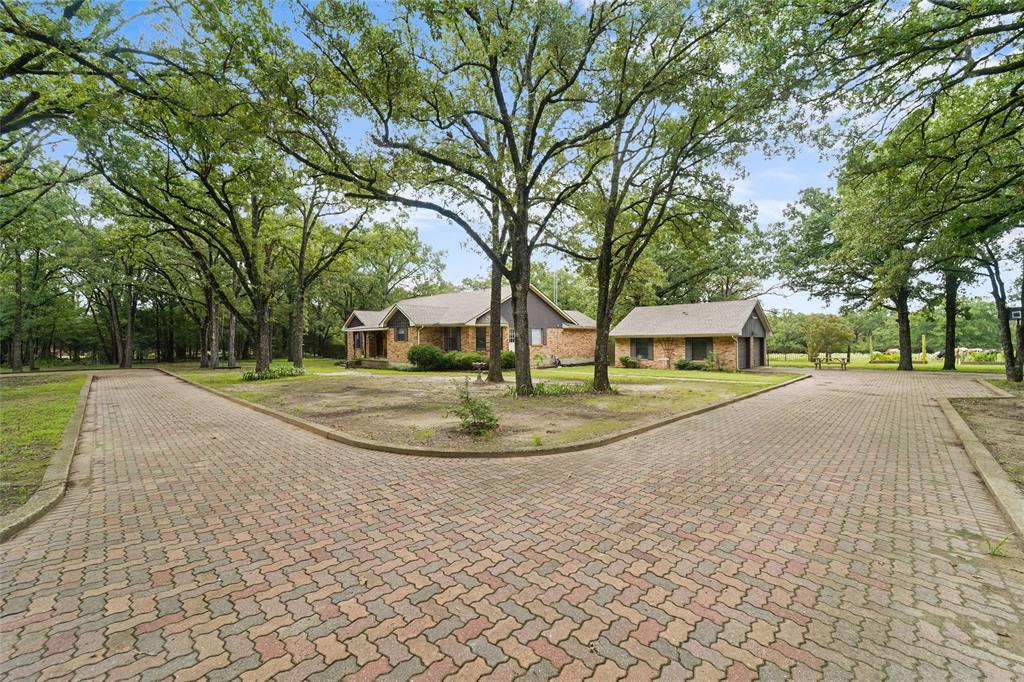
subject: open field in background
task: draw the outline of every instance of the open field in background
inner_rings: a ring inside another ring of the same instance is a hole
[[[0,380],[0,514],[4,514],[23,504],[37,489],[54,452],[60,444],[64,430],[74,413],[78,396],[87,376],[79,373],[51,373],[43,375],[5,377]]]
[[[781,373],[749,374],[644,370],[613,370],[613,381],[619,392],[606,395],[587,394],[518,398],[509,395],[513,374],[507,372],[505,385],[475,384],[475,372],[410,372],[391,370],[353,370],[309,364],[306,376],[259,382],[242,382],[240,372],[174,368],[175,372],[188,379],[245,399],[366,439],[395,444],[459,450],[535,447],[580,441],[661,420],[675,414],[781,383],[798,375]],[[501,425],[492,436],[480,440],[458,430],[458,420],[446,414],[454,399],[454,383],[469,378],[471,394],[491,401]],[[533,380],[579,385],[591,376],[589,367],[535,370]]]
[[[770,353],[769,358],[769,364],[774,367],[807,368],[813,368],[814,364],[809,360],[805,354],[786,354]],[[897,363],[869,363],[870,355],[865,353],[852,353],[849,368],[860,369],[896,370]],[[957,371],[1003,374],[1004,370],[1002,363],[996,364],[968,364],[958,365]],[[920,362],[920,354],[915,355],[916,360],[913,365],[914,370],[929,371],[942,371],[943,363],[942,359],[931,359],[924,363]],[[833,357],[845,357],[845,354],[835,353]]]

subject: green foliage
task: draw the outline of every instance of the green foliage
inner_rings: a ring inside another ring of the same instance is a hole
[[[426,371],[469,371],[474,370],[473,363],[485,363],[489,360],[485,354],[477,352],[470,352],[454,351],[444,352],[438,347],[431,344],[419,344],[410,348],[407,355],[409,362],[413,364],[417,370]]]
[[[620,362],[624,367],[629,368],[638,368],[640,365],[640,360],[636,358],[626,355],[619,357]]]
[[[807,350],[809,355],[826,354],[846,350],[853,339],[853,329],[847,322],[837,315],[812,315],[805,322],[805,336],[807,340]]]
[[[534,385],[533,397],[556,396],[564,396],[594,393],[595,391],[593,381],[589,379],[585,381],[577,383],[567,383],[539,382]],[[517,397],[514,386],[509,386],[506,390],[508,397]]]
[[[437,346],[430,344],[419,344],[411,347],[407,354],[408,361],[420,370],[431,371],[444,369],[444,352]]]
[[[515,351],[501,351],[501,365],[502,369],[513,369],[515,366]]]
[[[974,363],[994,363],[999,362],[1003,359],[1001,355],[998,351],[974,351],[969,354],[969,362]]]
[[[724,371],[726,370],[724,359],[718,351],[708,350],[707,353],[705,362],[709,367],[713,367],[717,371]]]
[[[876,352],[871,357],[868,363],[875,364],[893,364],[898,363],[900,358],[898,353],[888,353]]]
[[[455,416],[459,418],[462,430],[474,436],[484,436],[494,431],[499,425],[498,419],[491,405],[488,401],[472,396],[469,390],[469,382],[467,378],[461,382],[453,381],[456,401],[449,409],[446,414],[450,416]]]
[[[683,358],[681,358],[674,363],[675,368],[679,370],[683,370],[706,371],[711,369],[705,362],[699,361],[694,361]]]
[[[262,371],[258,371],[252,370],[243,372],[242,377],[242,381],[259,381],[301,376],[305,373],[303,368],[298,368],[286,365],[272,365]]]

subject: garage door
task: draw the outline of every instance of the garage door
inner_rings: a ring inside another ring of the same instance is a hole
[[[750,337],[739,337],[738,342],[737,369],[748,369],[750,366],[749,362],[750,352]]]

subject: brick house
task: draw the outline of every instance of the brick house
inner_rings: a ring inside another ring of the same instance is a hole
[[[699,361],[706,360],[712,350],[727,369],[746,369],[767,365],[765,338],[771,331],[765,314],[758,300],[737,301],[638,307],[633,309],[609,332],[615,343],[615,362],[621,367],[621,357],[627,356],[637,359],[642,367],[670,368],[680,359]]]
[[[346,320],[344,327],[349,359],[371,359],[389,363],[406,363],[409,349],[417,344],[433,344],[446,351],[487,352],[489,343],[490,289],[482,289],[405,299],[383,310],[374,311],[356,310]],[[531,287],[528,300],[528,313],[531,326],[530,358],[542,357],[544,363],[557,355],[565,365],[592,362],[596,337],[596,321],[579,312],[561,309],[535,288]],[[502,350],[514,350],[514,345],[509,342],[512,313],[510,288],[502,291],[501,321],[502,329]]]

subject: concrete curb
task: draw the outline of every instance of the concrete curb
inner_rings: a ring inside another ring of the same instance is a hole
[[[1000,398],[1013,398],[1014,396],[1010,393],[994,385],[987,380],[978,378],[977,382]]]
[[[1024,540],[1024,497],[986,447],[977,437],[947,398],[939,398],[938,403],[963,446],[973,466],[994,498],[998,506],[1019,538]]]
[[[204,385],[189,380],[162,368],[152,368],[167,375],[240,405],[244,406],[334,441],[368,450],[406,455],[441,458],[500,458],[527,457],[578,452],[610,444],[645,433],[654,429],[762,394],[810,378],[809,373],[782,383],[671,416],[665,419],[628,430],[616,432],[602,437],[558,446],[492,451],[450,451],[425,448],[393,445],[361,439],[285,413],[238,398]]]
[[[53,455],[38,489],[24,504],[0,518],[0,542],[5,542],[51,509],[63,496],[66,490],[73,458],[77,448],[78,439],[84,419],[89,393],[95,376],[89,373],[86,378],[77,400],[75,410],[64,431],[61,443]]]

